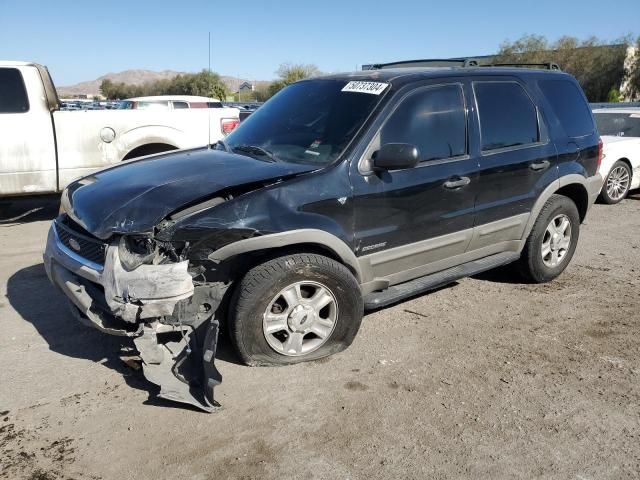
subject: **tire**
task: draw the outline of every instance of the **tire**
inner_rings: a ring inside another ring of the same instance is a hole
[[[627,195],[631,186],[632,173],[628,164],[624,161],[618,160],[612,167],[604,182],[600,196],[601,201],[606,204],[616,204],[622,201]]]
[[[544,283],[553,280],[563,272],[570,262],[574,254],[579,237],[580,223],[580,217],[575,203],[567,197],[555,194],[545,204],[539,214],[526,242],[517,266],[522,277],[527,281],[533,283]],[[566,235],[561,235],[560,232],[564,226],[565,219],[569,222],[564,231]],[[557,232],[557,236],[551,235],[551,232]],[[567,228],[569,235],[568,241],[566,236]],[[554,221],[554,226],[550,225]]]
[[[250,269],[238,284],[231,299],[229,314],[229,335],[232,343],[243,362],[250,366],[285,365],[322,358],[344,350],[351,344],[359,329],[363,314],[363,301],[357,281],[345,266],[325,256],[307,253],[280,256],[269,260]]]

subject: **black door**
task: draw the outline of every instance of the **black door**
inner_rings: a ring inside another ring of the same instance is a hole
[[[477,161],[468,156],[467,135],[467,113],[462,84],[451,84],[419,87],[403,96],[378,132],[358,168],[352,169],[352,177],[355,211],[355,243],[357,256],[371,255],[380,257],[380,261],[373,262],[373,275],[388,275],[463,253],[467,247],[473,225],[474,185],[477,175]],[[421,160],[417,167],[403,170],[372,172],[368,160],[380,146],[389,143],[410,143],[418,148]]]
[[[485,230],[482,245],[474,244],[471,248],[482,247],[491,242],[514,240],[519,239],[528,220],[527,216],[541,192],[557,178],[557,153],[554,144],[549,140],[547,130],[533,98],[521,83],[509,79],[473,81],[473,87],[479,131],[471,139],[473,154],[477,156],[480,167],[477,189],[475,225],[480,226],[506,219],[506,223],[496,225],[494,230]]]

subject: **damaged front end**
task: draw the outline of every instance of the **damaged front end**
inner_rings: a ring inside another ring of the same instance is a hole
[[[214,401],[214,387],[221,382],[221,377],[214,364],[218,336],[219,322],[216,312],[224,291],[216,285],[197,280],[200,270],[190,270],[187,258],[189,244],[185,242],[169,242],[157,240],[151,235],[114,235],[106,242],[90,234],[65,213],[52,222],[44,258],[46,271],[52,283],[62,290],[70,301],[73,314],[80,321],[108,334],[132,337],[141,357],[145,377],[161,388],[159,397],[190,404],[209,412],[220,406]]]

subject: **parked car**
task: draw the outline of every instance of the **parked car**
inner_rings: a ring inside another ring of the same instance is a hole
[[[214,365],[219,322],[225,322],[238,357],[247,365],[286,365],[333,355],[350,345],[359,329],[364,309],[380,308],[469,275],[514,262],[528,282],[549,282],[568,266],[578,242],[580,226],[603,184],[598,172],[602,148],[586,99],[574,77],[560,72],[511,68],[385,68],[379,70],[334,75],[301,81],[284,88],[214,148],[164,154],[112,167],[72,183],[62,194],[62,212],[50,229],[44,263],[50,280],[69,298],[75,317],[108,333],[134,337],[147,379],[161,386],[160,396],[192,404],[209,411],[215,406],[213,389],[222,380]]]
[[[218,99],[206,97],[185,95],[177,96],[161,95],[163,96],[156,96],[138,97],[124,100],[120,102],[119,109],[130,110],[130,109],[139,110],[151,109],[156,110],[171,110],[195,108],[224,108],[223,103]]]
[[[61,111],[55,88],[46,68],[38,64],[21,62],[0,62],[0,196],[59,192],[73,179],[90,174],[95,170],[133,158],[165,151],[203,146],[221,139],[239,124],[238,110],[234,108],[194,109],[183,113],[148,111],[127,112],[112,110]]]
[[[631,190],[640,188],[640,108],[606,108],[594,110],[594,116],[599,132],[604,143],[604,157],[600,169],[600,173],[605,180],[600,197],[603,202],[609,204],[616,204],[623,200]]]

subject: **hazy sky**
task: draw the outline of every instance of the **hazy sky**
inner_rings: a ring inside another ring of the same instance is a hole
[[[522,2],[515,0],[440,1],[416,0],[374,1],[325,0],[315,1],[276,1],[134,0],[71,1],[67,0],[0,0],[0,60],[36,61],[48,66],[56,84],[65,85],[93,79],[106,73],[135,68],[157,70],[196,71],[207,67],[207,33],[212,33],[212,69],[222,74],[258,80],[273,78],[278,65],[284,62],[314,63],[325,72],[352,70],[364,63],[416,58],[436,58],[494,53],[505,39],[513,40],[526,33],[544,35],[553,40],[565,34],[583,38],[594,35],[610,41],[627,34],[640,35],[640,0],[620,0],[608,3],[601,0],[542,0]]]

